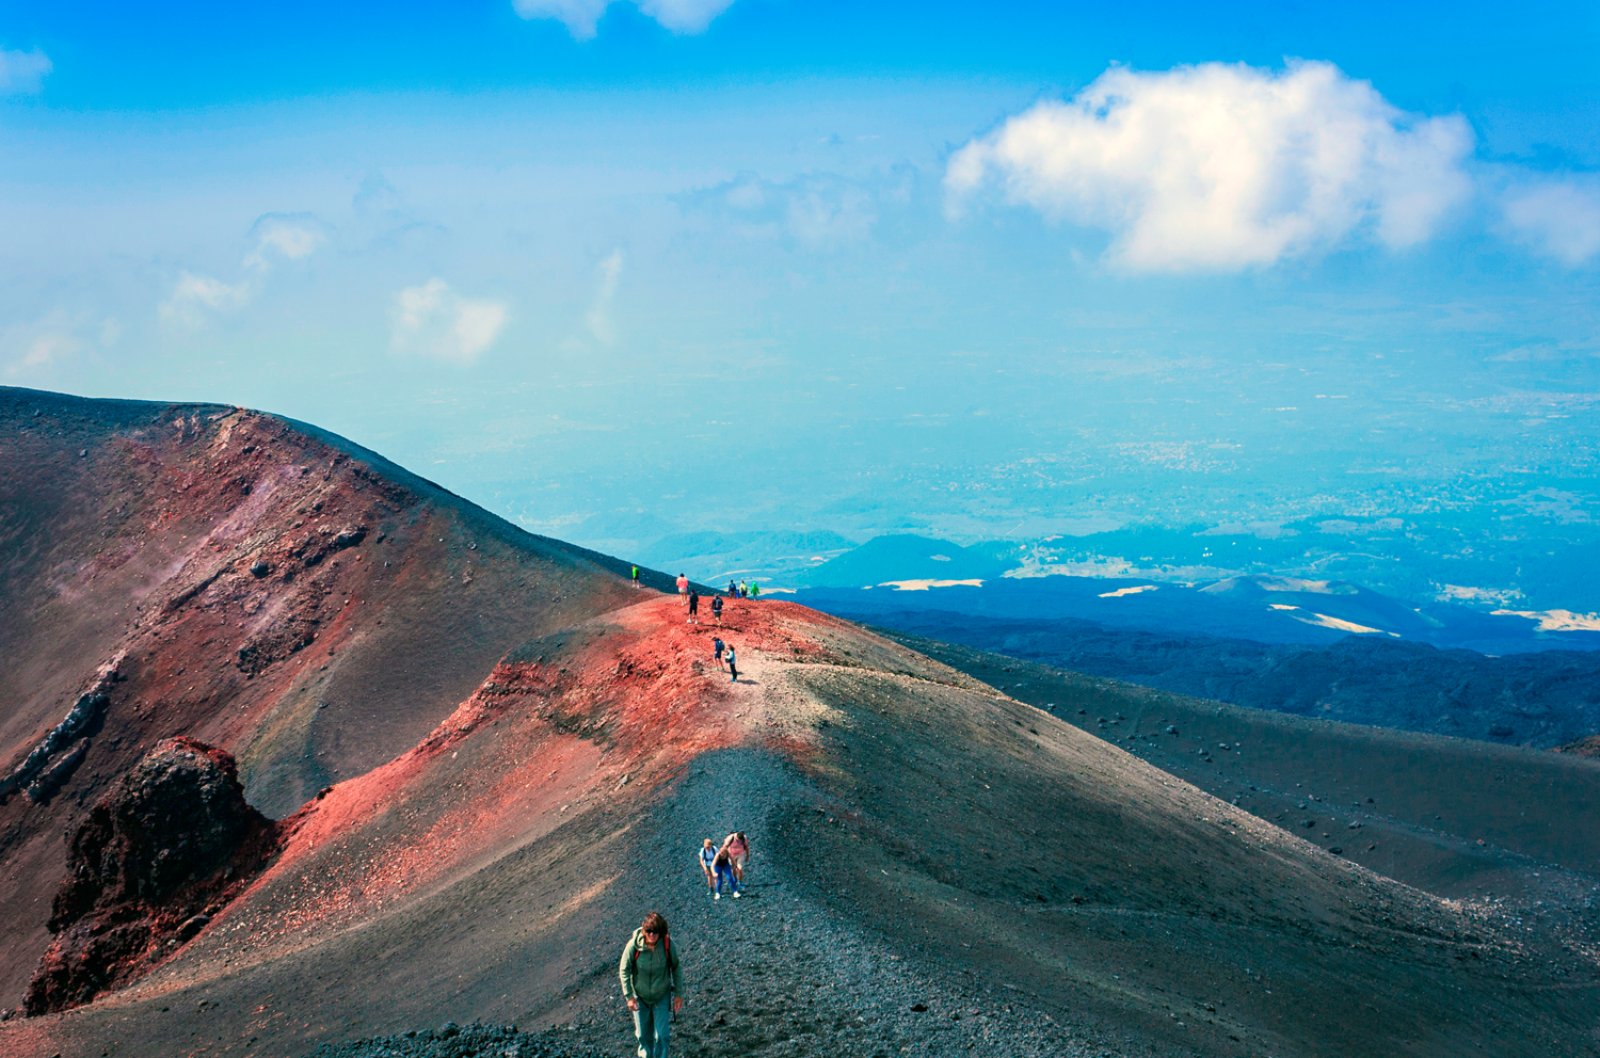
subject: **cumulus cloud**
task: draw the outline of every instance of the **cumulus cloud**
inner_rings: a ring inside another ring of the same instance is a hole
[[[184,271],[180,275],[167,299],[160,305],[160,314],[163,320],[188,326],[198,326],[208,314],[230,311],[246,305],[254,294],[250,283],[230,284],[216,278]]]
[[[1109,257],[1124,268],[1149,271],[1236,270],[1334,246],[1360,234],[1395,249],[1425,241],[1473,191],[1464,165],[1473,148],[1473,134],[1460,116],[1433,118],[1407,114],[1390,105],[1370,84],[1349,78],[1327,62],[1299,62],[1279,72],[1240,65],[1208,64],[1150,73],[1112,68],[1071,100],[1042,102],[958,150],[948,164],[945,183],[952,209],[958,212],[986,188],[997,186],[1008,201],[1034,208],[1051,218],[1110,233]]]
[[[312,216],[301,214],[262,214],[249,233],[254,244],[241,263],[246,275],[234,284],[216,277],[183,271],[166,300],[160,305],[160,315],[165,322],[197,328],[210,316],[238,310],[252,302],[264,287],[275,265],[281,262],[300,260],[315,252],[326,239],[323,226]]]
[[[490,300],[465,298],[459,295],[442,279],[433,278],[424,283],[403,289],[395,295],[392,312],[391,346],[396,351],[461,364],[471,364],[497,340],[509,317],[507,305]]]
[[[640,10],[668,29],[678,33],[691,34],[703,32],[711,21],[732,5],[733,0],[637,0]]]
[[[596,36],[598,21],[614,0],[513,0],[514,10],[524,19],[553,19],[561,21],[575,39],[588,40]],[[626,0],[632,3],[644,14],[674,33],[697,34],[704,31],[712,21],[732,4],[733,0]]]
[[[41,89],[43,79],[54,69],[51,60],[39,50],[25,51],[0,50],[0,94],[28,94],[37,92]]]
[[[1510,237],[1536,252],[1572,267],[1583,265],[1600,255],[1600,181],[1569,178],[1526,182],[1507,192],[1502,199],[1502,223]]]
[[[586,317],[587,324],[592,335],[600,342],[610,345],[615,339],[615,327],[612,317],[612,308],[623,265],[623,256],[621,250],[615,250],[602,261],[599,267],[599,283],[594,300]]]
[[[322,226],[308,215],[267,214],[258,219],[251,232],[256,244],[243,261],[245,268],[266,269],[276,260],[297,260],[307,257],[318,249],[326,239]]]

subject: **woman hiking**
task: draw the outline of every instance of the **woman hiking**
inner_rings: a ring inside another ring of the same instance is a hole
[[[715,876],[715,888],[713,894],[714,900],[720,900],[725,886],[730,890],[733,898],[738,899],[741,895],[739,882],[735,875],[732,864],[732,857],[725,843],[716,853],[712,863]]]
[[[717,849],[710,837],[703,839],[703,844],[697,855],[697,860],[701,868],[710,892],[714,895],[716,891],[714,865]]]
[[[742,888],[745,883],[745,865],[748,859],[749,851],[748,841],[744,832],[732,832],[724,841],[724,846],[730,855],[730,862],[737,884]]]
[[[737,682],[738,675],[737,668],[737,660],[735,650],[733,646],[729,644],[726,650],[726,660],[730,677],[730,682]]]
[[[619,965],[619,978],[623,995],[633,1018],[639,1058],[668,1058],[671,1016],[681,1011],[683,1004],[679,954],[669,940],[667,922],[659,912],[653,911],[646,915],[623,949]]]

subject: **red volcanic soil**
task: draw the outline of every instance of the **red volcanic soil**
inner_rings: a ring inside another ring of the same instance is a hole
[[[237,758],[249,801],[272,816],[292,811],[327,785],[367,772],[412,746],[454,710],[507,650],[540,632],[565,627],[633,598],[621,562],[529,535],[349,443],[272,416],[225,407],[85,400],[0,388],[0,658],[0,851],[8,884],[0,887],[0,950],[42,952],[50,901],[66,863],[61,833],[162,738],[182,734],[225,748]],[[91,716],[30,770],[28,760],[85,697],[104,699]],[[34,969],[32,957],[0,960],[0,997],[19,997]]]
[[[627,586],[620,563],[522,533],[357,448],[276,418],[231,409],[112,404],[0,390],[0,582],[25,616],[0,631],[0,649],[19,664],[1,676],[0,767],[27,776],[0,808],[0,986],[16,1005],[52,938],[45,928],[68,861],[62,837],[166,735],[191,735],[235,755],[248,800],[274,818],[275,851],[199,924],[84,1007],[0,1022],[0,1055],[304,1055],[318,1044],[476,1020],[574,1028],[570,1038],[607,1055],[631,1051],[616,993],[616,954],[645,909],[664,909],[683,952],[690,1006],[674,1031],[677,1053],[734,1058],[841,1054],[1430,1056],[1592,1053],[1600,977],[1590,933],[1554,934],[1395,882],[1235,807],[1097,737],[908,648],[787,602],[732,602],[721,635],[739,650],[741,681],[732,684],[710,656],[711,625],[689,625],[678,598]],[[692,861],[699,839],[747,830],[755,852],[748,898],[710,902]],[[79,759],[30,796],[27,788],[74,752]],[[1116,688],[1102,686],[1083,700],[1113,704]]]

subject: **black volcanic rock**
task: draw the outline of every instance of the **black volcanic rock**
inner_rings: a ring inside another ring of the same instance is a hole
[[[306,1058],[479,1058],[490,1055],[520,1058],[599,1058],[612,1052],[573,1037],[574,1033],[557,1030],[530,1033],[519,1031],[514,1027],[472,1024],[464,1027],[449,1023],[436,1030],[408,1032],[401,1034],[319,1046]]]
[[[69,874],[54,899],[48,927],[56,936],[30,987],[26,1005],[31,1015],[86,1003],[101,992],[142,974],[170,952],[164,941],[190,939],[209,921],[209,916],[266,863],[276,844],[276,826],[246,803],[232,756],[190,738],[179,737],[163,741],[94,806],[70,841]]]

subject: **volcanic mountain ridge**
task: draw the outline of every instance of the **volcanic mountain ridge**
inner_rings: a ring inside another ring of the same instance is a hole
[[[959,1054],[1441,1055],[1586,1053],[1595,1049],[1596,954],[1381,877],[1247,814],[1093,736],[905,647],[790,603],[732,602],[721,634],[740,650],[741,681],[730,683],[707,649],[713,629],[691,623],[654,572],[635,590],[617,561],[524,533],[347,442],[272,416],[230,408],[97,402],[0,390],[0,650],[18,663],[0,672],[0,754],[20,785],[0,806],[1,989],[19,999],[51,943],[49,905],[67,877],[62,832],[76,832],[164,740],[178,735],[232,755],[247,801],[275,820],[266,859],[135,978],[75,1009],[0,1022],[0,1054],[303,1054],[319,1044],[470,1019],[564,1027],[574,1046],[612,1054],[627,1046],[614,978],[617,950],[645,909],[665,911],[684,960],[691,1003],[676,1032],[682,1052],[710,1055]],[[746,900],[710,902],[691,860],[702,835],[747,830],[756,853]]]

